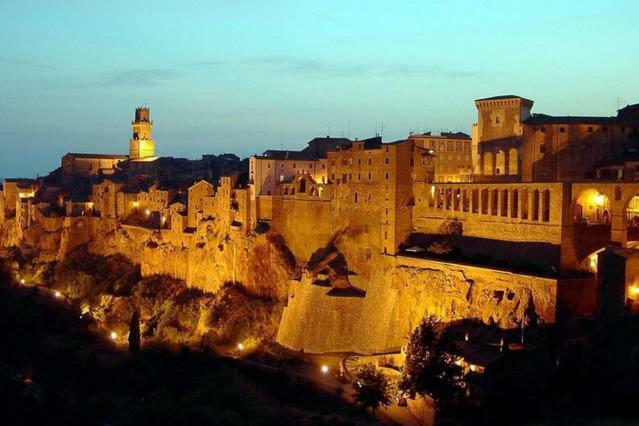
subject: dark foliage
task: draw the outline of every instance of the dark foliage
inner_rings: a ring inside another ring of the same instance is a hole
[[[361,368],[357,375],[353,385],[355,393],[354,400],[365,409],[371,408],[374,416],[377,409],[381,406],[388,406],[391,402],[388,379],[382,372],[377,370],[373,364],[367,364]]]
[[[464,394],[464,386],[462,369],[454,363],[454,358],[451,354],[455,352],[452,342],[445,331],[440,330],[440,322],[434,317],[430,316],[423,319],[422,323],[411,334],[403,376],[399,384],[400,389],[412,397],[418,395],[431,397],[436,401],[438,408],[459,403]]]

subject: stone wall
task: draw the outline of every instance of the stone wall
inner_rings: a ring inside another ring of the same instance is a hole
[[[354,284],[366,293],[362,296],[328,295],[330,288],[312,284],[308,279],[291,283],[287,306],[284,310],[277,338],[280,344],[296,350],[303,349],[308,352],[332,352],[351,351],[363,353],[375,353],[393,351],[406,344],[408,335],[425,315],[434,314],[446,322],[466,318],[476,318],[488,323],[493,322],[504,329],[516,327],[531,299],[537,313],[544,322],[555,322],[557,281],[491,269],[458,265],[423,259],[384,256],[368,279],[355,280]]]

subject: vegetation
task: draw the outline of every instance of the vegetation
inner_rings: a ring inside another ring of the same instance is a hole
[[[391,402],[390,392],[388,379],[382,372],[377,370],[373,364],[366,364],[357,373],[353,386],[355,393],[354,398],[357,403],[361,405],[364,409],[371,408],[374,416],[377,409],[381,406],[388,406]]]
[[[277,370],[215,357],[186,349],[175,351],[148,348],[133,357],[126,350],[118,350],[97,323],[89,317],[80,318],[80,308],[41,289],[21,287],[11,283],[12,274],[0,269],[0,324],[3,331],[3,348],[0,352],[0,406],[3,424],[91,425],[98,424],[122,425],[201,424],[241,424],[264,425],[311,424],[353,424],[365,421],[357,411],[344,405],[333,395],[315,391],[306,384],[293,379]]]
[[[403,375],[399,385],[400,389],[413,398],[417,395],[432,397],[439,408],[459,403],[464,394],[463,369],[454,363],[454,357],[455,349],[445,330],[442,332],[439,320],[432,315],[424,319],[411,335]]]

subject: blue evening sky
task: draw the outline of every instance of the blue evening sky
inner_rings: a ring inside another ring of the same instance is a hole
[[[234,152],[243,156],[274,148],[300,149],[314,136],[370,137],[384,125],[384,140],[405,138],[410,131],[469,130],[476,116],[473,99],[501,94],[516,94],[536,100],[534,111],[555,114],[588,115],[614,115],[618,104],[639,103],[639,1],[430,1],[239,1],[178,1],[0,0],[0,177],[36,176],[59,166],[59,158],[66,152],[127,153],[134,106],[148,104],[155,124],[154,133],[159,155],[199,158],[204,153]]]

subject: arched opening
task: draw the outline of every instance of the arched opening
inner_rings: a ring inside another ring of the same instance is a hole
[[[518,150],[515,148],[511,148],[509,151],[509,158],[508,156],[509,161],[508,174],[511,175],[515,175],[519,173],[519,163],[518,165],[519,157]]]
[[[571,210],[574,217],[574,237],[577,260],[580,264],[581,269],[593,272],[597,270],[597,255],[599,250],[609,245],[611,241],[610,206],[610,198],[594,189],[588,189],[581,192],[573,203]]]
[[[301,178],[299,182],[299,188],[298,192],[301,193],[305,193],[306,191],[306,183],[305,179]]]
[[[635,194],[629,200],[625,210],[626,227],[627,231],[627,237],[628,247],[635,248],[639,247],[639,194]]]
[[[597,225],[610,225],[610,201],[608,197],[600,193],[594,189],[589,189],[582,192],[577,199],[574,211],[574,220],[576,224]]]
[[[496,154],[495,159],[495,175],[501,175],[506,174],[505,161],[505,153],[504,151],[500,149]]]
[[[486,175],[493,175],[493,154],[490,152],[486,152],[482,154],[483,162],[483,174]]]

